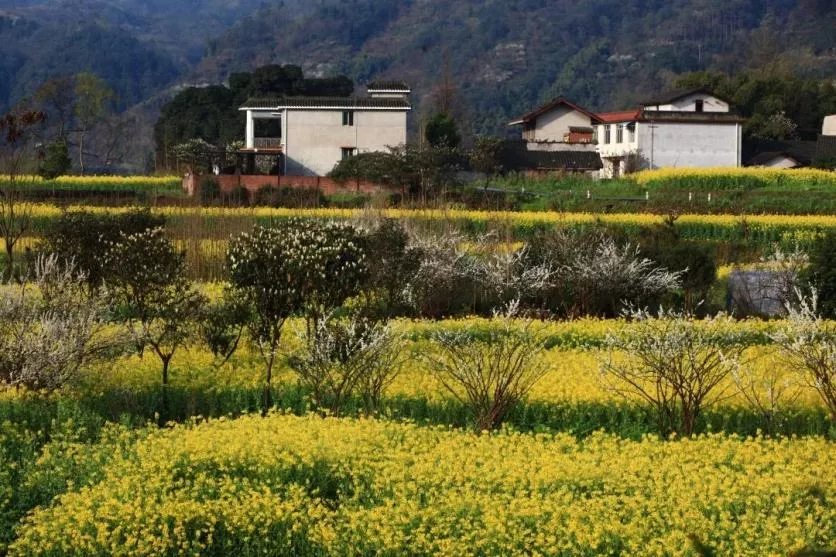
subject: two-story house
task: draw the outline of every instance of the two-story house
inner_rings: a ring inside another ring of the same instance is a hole
[[[504,159],[506,166],[514,170],[530,173],[572,172],[597,172],[603,167],[594,143],[595,126],[600,123],[599,118],[593,113],[563,98],[557,98],[509,123],[509,126],[522,127],[521,141],[513,142],[506,142]]]
[[[261,99],[249,99],[239,110],[246,113],[246,129],[244,153],[275,154],[281,158],[281,174],[288,176],[323,176],[328,174],[340,160],[365,152],[385,151],[387,147],[405,144],[407,137],[407,114],[412,109],[407,97],[411,91],[404,82],[374,82],[367,86],[367,96],[347,97],[312,97]],[[265,119],[278,120],[278,138],[274,130],[271,137],[259,137],[256,128],[257,121]]]
[[[636,109],[596,114],[601,121],[597,126],[596,134],[598,149],[604,164],[602,177],[616,177],[624,173],[639,169],[652,169],[668,167],[741,167],[742,119],[732,111],[728,102],[703,89],[696,89],[672,93],[643,103]]]

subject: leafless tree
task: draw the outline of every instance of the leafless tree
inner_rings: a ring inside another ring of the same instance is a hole
[[[624,333],[607,335],[606,346],[609,351],[601,366],[602,376],[605,386],[615,393],[631,400],[642,400],[651,406],[656,414],[660,433],[678,432],[686,436],[693,435],[699,417],[705,409],[728,395],[727,377],[738,367],[746,345],[739,333],[734,333],[733,321],[729,316],[722,315],[699,321],[689,314],[663,310],[655,314],[640,310],[628,312],[628,317],[636,322]]]
[[[487,338],[467,330],[446,330],[436,332],[432,337],[439,350],[431,350],[423,354],[439,381],[452,396],[468,406],[473,415],[475,430],[492,430],[500,426],[509,412],[527,395],[530,390],[549,370],[542,356],[545,349],[545,339],[541,328],[532,320],[514,320],[518,305],[512,302],[504,312],[495,314]]]
[[[739,365],[732,369],[731,375],[739,393],[755,411],[759,413],[764,422],[766,433],[771,435],[775,433],[777,423],[785,409],[792,406],[798,399],[801,394],[798,383],[792,375],[783,367],[779,365],[771,365],[763,369],[757,369],[752,366]]]

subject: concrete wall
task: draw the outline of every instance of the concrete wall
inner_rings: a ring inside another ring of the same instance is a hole
[[[727,103],[710,95],[700,93],[688,96],[678,100],[674,103],[658,106],[645,106],[645,110],[678,111],[692,112],[696,110],[696,100],[704,100],[704,112],[729,112],[730,108]]]
[[[589,117],[564,105],[561,105],[556,108],[538,117],[536,121],[536,126],[534,136],[534,141],[563,141],[565,135],[569,133],[569,127],[592,127],[591,121]]]
[[[287,115],[285,143],[286,165],[285,173],[289,176],[323,176],[329,173],[341,159],[343,148],[354,148],[358,152],[385,151],[387,146],[396,146],[406,142],[407,111],[354,111],[354,126],[343,126],[343,110],[325,110],[315,111],[289,110]]]
[[[618,136],[617,131],[617,127],[623,124],[605,124],[598,126],[597,138],[598,140],[598,151],[602,157],[615,157],[624,156],[636,152],[638,148],[638,138],[637,127],[631,137],[630,131],[624,125],[623,134],[623,141],[619,143],[617,140]],[[606,126],[611,126],[611,143],[604,143],[606,135]]]
[[[739,123],[685,123],[659,122],[647,123],[641,122],[637,125],[638,151],[650,168],[677,167],[740,167],[740,161],[742,130]]]

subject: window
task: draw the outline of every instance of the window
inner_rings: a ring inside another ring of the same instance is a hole
[[[592,142],[597,144],[599,139],[599,129],[596,125],[593,129]]]
[[[344,111],[342,114],[342,126],[354,126],[354,111]]]
[[[345,160],[354,156],[356,151],[356,149],[354,148],[348,147],[344,147],[340,150],[342,151],[341,158],[343,160]]]
[[[699,113],[700,113],[704,112],[704,100],[700,99],[699,99],[695,101],[695,111]]]
[[[636,129],[636,125],[634,122],[632,123],[627,124],[628,137],[627,141],[630,143],[634,143],[636,141],[635,134]]]
[[[610,144],[611,142],[611,130],[612,126],[610,125],[605,125],[604,128],[604,144]]]
[[[616,143],[620,143],[619,144],[624,142],[624,126],[620,124],[616,126]]]

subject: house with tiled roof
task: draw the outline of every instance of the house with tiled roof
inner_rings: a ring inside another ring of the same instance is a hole
[[[365,96],[345,97],[251,98],[238,109],[246,115],[246,125],[244,153],[252,155],[273,155],[278,159],[281,174],[287,176],[325,176],[343,159],[365,152],[386,151],[387,147],[405,144],[407,137],[407,116],[412,107],[408,99],[411,90],[405,83],[398,81],[370,82]],[[265,121],[273,121],[272,125],[263,125]],[[262,129],[270,130],[266,136]]]
[[[739,167],[742,163],[742,118],[733,112],[729,103],[703,88],[673,92],[644,102],[634,109],[596,114],[601,122],[597,127],[596,134],[598,149],[604,166],[602,177],[615,177],[629,171],[646,168],[652,169],[670,167]]]
[[[508,126],[521,127],[521,140],[507,142],[505,149],[504,166],[510,170],[528,173],[547,173],[562,172],[587,173],[600,170],[602,165],[594,143],[594,135],[595,127],[600,121],[597,115],[561,97],[552,100],[510,122]]]

